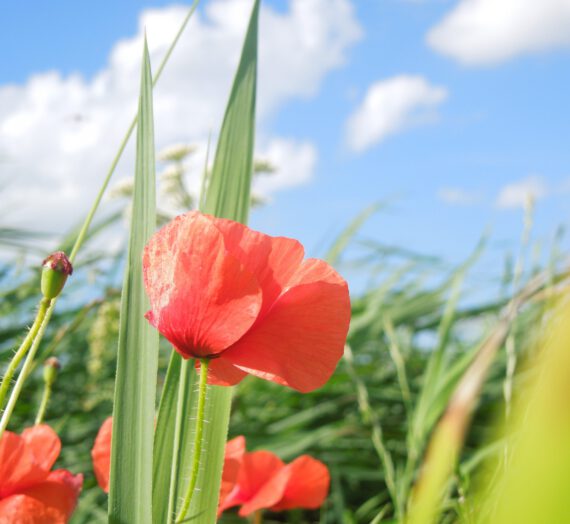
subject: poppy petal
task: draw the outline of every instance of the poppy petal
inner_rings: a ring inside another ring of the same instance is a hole
[[[246,377],[247,373],[238,368],[226,359],[223,359],[223,353],[221,357],[210,360],[208,368],[208,376],[207,380],[209,385],[224,386],[233,386],[239,383],[242,379]],[[200,361],[196,359],[195,366],[198,373],[200,369]]]
[[[229,441],[226,444],[219,501],[219,510],[218,515],[221,514],[223,506],[227,497],[236,485],[240,468],[242,463],[245,452],[245,439],[243,436],[239,436]]]
[[[236,258],[227,252],[222,234],[209,217],[197,212],[190,212],[175,219],[156,233],[146,245],[143,256],[144,279],[145,287],[151,303],[151,311],[147,317],[150,321],[174,346],[183,357],[205,357],[219,353],[236,341],[252,326],[261,308],[262,292],[255,276]]]
[[[101,426],[99,430],[92,449],[91,454],[95,476],[100,487],[108,494],[109,489],[110,467],[111,444],[112,432],[112,417],[108,417]]]
[[[258,496],[260,489],[280,470],[284,467],[284,463],[277,456],[270,452],[266,451],[259,451],[244,454],[236,485],[220,507],[220,512],[232,506],[243,504],[239,512],[240,516],[246,516],[257,509],[271,506],[278,502],[282,496],[282,492],[266,493],[261,497]]]
[[[272,481],[280,485],[281,477],[286,478],[286,487],[282,499],[276,504],[270,508],[273,511],[280,511],[297,508],[315,509],[321,506],[325,500],[328,494],[330,482],[330,475],[327,466],[321,462],[307,455],[304,455],[299,457],[280,471]]]
[[[47,471],[51,469],[60,454],[61,448],[61,442],[54,430],[45,424],[41,424],[25,429],[21,435],[28,447],[31,451],[38,466]]]
[[[223,354],[224,358],[244,371],[262,378],[286,385],[302,392],[309,392],[325,384],[332,374],[342,354],[350,320],[350,304],[347,284],[327,263],[314,259],[306,259],[290,282],[286,290],[277,300],[262,322],[257,323],[249,332]]]
[[[45,481],[20,493],[5,498],[0,501],[0,524],[66,524],[70,518],[75,508],[83,480],[82,475],[73,476],[70,472],[63,470],[58,470],[51,473]]]
[[[245,436],[239,436],[230,440],[226,443],[225,452],[225,458],[232,460],[236,460],[241,461],[245,452],[246,446]]]
[[[6,430],[0,441],[0,498],[7,497],[15,492],[33,485],[44,480],[48,475],[48,471],[41,467],[36,461],[33,452],[21,436]]]
[[[256,277],[263,291],[263,304],[259,316],[260,320],[277,298],[302,263],[304,255],[304,247],[296,240],[284,237],[273,237],[253,230],[237,222],[224,219],[214,219],[215,224],[223,234],[225,244],[228,251],[250,270]]]

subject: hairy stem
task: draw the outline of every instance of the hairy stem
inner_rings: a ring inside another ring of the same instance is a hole
[[[196,486],[200,463],[200,459],[202,448],[202,439],[204,424],[205,405],[207,390],[207,379],[209,359],[204,358],[200,360],[200,372],[199,391],[197,407],[196,422],[196,426],[193,449],[191,473],[187,492],[179,515],[176,520],[177,523],[183,522],[190,506]]]
[[[1,438],[7,426],[24,384],[25,380],[32,365],[44,333],[48,325],[55,302],[51,301],[51,303],[46,304],[49,306],[43,315],[43,317],[37,328],[32,344],[14,387],[12,391],[4,412],[0,421],[0,438]]]
[[[44,389],[41,402],[36,417],[35,421],[35,425],[43,424],[42,423],[44,419],[47,406],[48,405],[52,390],[52,386],[50,383],[46,383]]]
[[[13,377],[20,363],[27,353],[31,345],[38,333],[40,326],[44,320],[51,301],[49,299],[43,298],[40,302],[37,314],[33,324],[25,338],[16,352],[8,367],[0,385],[0,409],[2,408]]]

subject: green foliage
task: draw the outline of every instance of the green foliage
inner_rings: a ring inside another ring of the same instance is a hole
[[[403,475],[409,454],[407,441],[415,406],[424,387],[428,359],[441,342],[438,335],[453,288],[455,270],[450,270],[432,258],[396,252],[386,256],[381,244],[367,240],[365,250],[356,231],[342,257],[344,270],[356,267],[360,278],[372,277],[364,292],[353,294],[353,317],[349,340],[354,360],[341,362],[328,385],[307,396],[255,378],[247,378],[236,390],[230,423],[230,436],[246,435],[249,449],[270,449],[286,460],[307,452],[328,463],[333,476],[331,494],[322,511],[267,515],[267,521],[305,522],[351,522],[368,524],[382,511],[384,523],[394,516],[395,503],[387,485],[386,471],[378,446],[378,425],[381,431],[382,444],[393,462],[396,485]],[[55,353],[63,364],[45,420],[60,433],[64,446],[58,466],[85,473],[85,486],[73,524],[106,522],[106,497],[95,484],[89,452],[100,424],[110,414],[117,339],[118,262],[112,258],[86,257],[85,263],[79,262],[66,290],[69,299],[55,312],[40,359]],[[500,275],[483,280],[488,287],[485,301],[477,302],[470,297],[483,278],[476,265],[466,274],[460,299],[456,304],[445,341],[446,364],[434,390],[430,427],[438,420],[434,413],[442,413],[457,383],[483,339],[495,327],[502,307],[510,301]],[[484,458],[502,455],[502,436],[491,433],[490,422],[503,405],[502,386],[505,374],[505,354],[500,352],[485,385],[459,464],[449,486],[443,519],[456,520],[474,501],[473,491]],[[38,289],[38,272],[21,273],[16,281],[14,269],[6,269],[0,283],[4,311],[0,337],[0,359],[5,363],[13,346],[33,315],[33,289]],[[525,307],[512,331],[519,358],[525,356],[536,338],[544,310],[539,302]],[[41,365],[27,384],[11,425],[16,431],[32,424],[41,397]],[[528,366],[515,375],[515,393],[528,382]],[[422,441],[413,477],[417,474],[426,442]],[[222,522],[242,522],[231,511]],[[406,386],[402,387],[401,360],[404,365]],[[556,286],[561,278],[552,272],[551,283]],[[164,342],[163,356],[170,354],[170,346]],[[88,275],[98,274],[95,287]],[[160,376],[164,376],[167,362],[162,362]],[[376,274],[380,260],[385,271]],[[548,264],[557,267],[557,259]],[[106,235],[105,227],[97,234]]]

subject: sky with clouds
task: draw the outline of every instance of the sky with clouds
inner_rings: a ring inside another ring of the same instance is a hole
[[[298,237],[314,255],[357,213],[374,202],[387,201],[387,209],[370,220],[362,233],[383,242],[458,261],[469,253],[487,226],[492,226],[492,264],[499,264],[502,250],[517,245],[522,225],[522,210],[530,195],[536,200],[535,236],[547,249],[558,225],[567,223],[570,194],[570,121],[566,107],[570,72],[570,1],[564,0],[264,0],[261,11],[257,154],[279,167],[276,174],[258,179],[256,190],[268,197],[270,204],[252,213],[252,225],[270,233]],[[157,66],[189,6],[162,0],[102,1],[92,5],[62,0],[56,3],[11,2],[2,7],[5,22],[0,43],[7,52],[0,73],[0,191],[4,223],[59,232],[85,214],[134,112],[137,99],[142,36],[146,27],[152,63]],[[199,147],[188,167],[195,174],[203,164],[208,134],[218,131],[252,2],[248,0],[203,0],[155,90],[156,148],[187,141]],[[132,146],[117,169],[117,181],[132,174]]]

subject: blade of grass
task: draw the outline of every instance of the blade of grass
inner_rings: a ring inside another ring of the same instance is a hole
[[[400,349],[393,323],[389,317],[385,315],[384,320],[384,331],[385,331],[389,348],[389,352],[397,372],[398,381],[406,410],[406,414],[409,418],[409,413],[411,402],[411,393],[407,376],[404,357]]]
[[[456,390],[443,417],[435,429],[430,441],[420,477],[412,495],[408,523],[413,524],[429,524],[435,522],[440,510],[439,506],[463,443],[464,437],[467,430],[471,415],[490,366],[498,350],[504,342],[512,320],[510,316],[502,319],[493,332],[481,347],[475,360],[463,377]]]
[[[570,482],[570,416],[567,408],[568,380],[570,373],[570,354],[568,350],[570,342],[570,311],[567,303],[554,310],[540,345],[537,360],[533,363],[537,371],[533,380],[519,395],[512,412],[507,436],[510,452],[508,467],[491,463],[489,473],[499,470],[499,478],[490,486],[480,485],[477,497],[478,511],[476,522],[483,524],[491,523],[512,524],[541,522],[560,523],[570,522],[570,506],[566,489]]]
[[[259,0],[255,0],[240,60],[226,109],[204,204],[203,211],[222,218],[227,218],[244,223],[248,221],[253,163],[254,134],[257,69],[257,47]]]
[[[370,403],[370,397],[365,384],[356,371],[354,367],[353,353],[349,345],[345,346],[344,360],[348,373],[355,385],[359,410],[364,422],[371,427],[371,440],[382,464],[384,471],[386,485],[390,494],[397,518],[401,518],[403,511],[403,504],[400,500],[396,484],[394,463],[391,455],[385,444],[382,427],[379,418]]]
[[[385,207],[385,203],[375,203],[366,208],[353,219],[352,221],[338,237],[329,250],[325,258],[331,265],[337,264],[342,254],[346,249],[348,245],[366,221],[374,214]]]
[[[115,385],[109,502],[109,522],[118,524],[135,523],[140,524],[151,523],[153,433],[158,359],[158,332],[143,318],[150,305],[143,287],[142,254],[145,244],[156,228],[155,165],[152,96],[152,80],[147,45],[145,40],[142,66],[138,121],[135,178],[129,246],[122,293],[116,380]]]
[[[436,349],[431,355],[428,361],[422,387],[416,405],[408,432],[408,458],[405,471],[400,486],[405,500],[408,496],[408,492],[418,461],[421,457],[426,438],[431,429],[426,423],[432,402],[437,394],[442,375],[445,369],[449,337],[454,320],[463,281],[468,270],[478,258],[485,244],[485,235],[474,251],[468,258],[456,271],[451,281],[451,290],[438,329],[438,345]]]
[[[248,218],[253,160],[257,63],[257,48],[259,1],[255,0],[240,60],[226,110],[217,146],[213,168],[208,180],[207,189],[201,210],[206,213],[246,223]],[[206,443],[201,459],[202,466],[198,478],[198,482],[187,517],[197,524],[208,524],[215,522],[225,443],[227,436],[232,389],[228,387],[210,387],[205,412],[204,442]],[[159,432],[174,432],[176,405],[164,403],[159,414],[172,428],[157,427],[157,441]],[[182,421],[179,438],[180,445],[190,446],[189,439],[181,439],[181,435],[194,435],[194,421],[186,417]],[[189,391],[186,387],[185,398],[179,398],[177,381],[173,379],[165,382],[163,394],[175,395],[178,402],[188,402]],[[187,485],[188,473],[180,463],[176,493],[181,493],[181,487]],[[170,463],[155,453],[156,470],[170,467]],[[186,459],[188,454],[179,449],[172,452]],[[162,497],[155,489],[155,500]],[[188,373],[195,373],[189,365]],[[161,524],[165,521],[155,521],[155,524]]]
[[[168,420],[170,413],[175,413],[178,394],[177,388],[165,386],[167,385],[176,385],[180,372],[182,359],[178,353],[173,352],[170,360],[165,379],[165,385],[162,392],[158,412],[153,451],[153,501],[152,506],[154,523],[167,522],[171,475],[177,475],[177,466],[174,460],[174,454],[173,450],[175,430],[175,425]],[[166,463],[170,467],[163,467]]]
[[[529,282],[513,300],[509,303],[496,327],[481,346],[471,364],[460,380],[451,398],[444,414],[435,429],[429,443],[420,475],[412,494],[408,522],[410,524],[429,524],[435,522],[441,510],[441,501],[449,484],[450,478],[463,445],[465,436],[484,383],[497,353],[504,343],[521,307],[548,283],[548,274],[539,275]],[[496,522],[505,522],[503,519]]]

